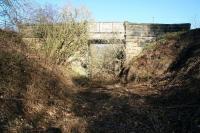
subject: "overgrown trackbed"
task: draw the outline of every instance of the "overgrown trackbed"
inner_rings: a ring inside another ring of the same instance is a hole
[[[177,57],[177,61],[171,69],[169,73],[159,78],[157,77],[150,82],[134,83],[130,83],[125,86],[118,84],[110,85],[96,84],[89,82],[85,85],[74,84],[74,80],[69,77],[68,73],[58,66],[54,66],[40,58],[32,58],[38,55],[33,56],[25,50],[25,46],[21,40],[11,33],[7,36],[0,40],[0,128],[2,132],[50,132],[51,129],[57,132],[78,132],[82,133],[87,132],[111,132],[123,133],[136,132],[141,133],[145,132],[150,133],[160,133],[181,132],[185,133],[190,132],[198,132],[200,123],[199,84],[199,46],[199,29],[188,33],[182,36],[188,36],[189,39],[193,38],[193,41],[189,42],[190,47],[186,46],[182,51],[181,57]],[[190,55],[184,53],[189,50]],[[19,49],[17,44],[21,44]],[[184,58],[184,62],[179,60]]]

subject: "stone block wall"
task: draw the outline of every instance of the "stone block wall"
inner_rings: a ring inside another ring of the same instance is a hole
[[[90,40],[107,40],[115,38],[115,39],[119,39],[123,40],[124,38],[125,29],[124,27],[124,23],[120,22],[93,22],[89,23],[89,24],[88,28]]]
[[[186,31],[190,30],[190,24],[186,23],[187,24],[142,24],[126,22],[122,23],[108,22],[97,22],[95,23],[90,23],[89,26],[89,32],[90,36],[89,40],[106,40],[113,39],[125,40],[120,43],[114,45],[110,44],[100,44],[96,44],[94,43],[90,44],[90,54],[91,58],[90,62],[91,76],[93,78],[97,77],[103,79],[105,79],[105,77],[112,76],[112,74],[107,74],[102,72],[104,71],[107,72],[111,70],[112,67],[107,68],[110,70],[106,70],[106,66],[104,69],[104,64],[108,64],[107,63],[108,58],[100,58],[97,56],[99,51],[104,51],[99,54],[103,57],[105,57],[107,53],[111,53],[114,51],[123,51],[120,49],[125,49],[124,53],[126,58],[121,60],[122,62],[115,62],[116,58],[110,59],[109,60],[109,61],[114,68],[118,68],[118,66],[122,63],[129,64],[133,57],[135,57],[139,55],[142,51],[144,46],[145,46],[151,41],[157,37],[166,33],[171,32],[175,32]],[[111,47],[108,45],[112,45],[112,49],[110,50],[103,48],[106,47]],[[93,64],[93,63],[93,59],[94,59],[99,63]],[[118,69],[114,69],[115,73],[119,73]],[[95,53],[93,49],[97,50],[96,51]]]
[[[175,32],[186,31],[190,30],[190,26],[192,26],[188,23],[182,24],[142,24],[126,22],[124,24],[125,32],[124,37],[125,35],[126,51],[126,63],[128,63],[134,56],[138,56],[141,52],[146,43],[150,41],[163,34],[171,32]]]
[[[124,62],[128,65],[132,58],[137,56],[142,52],[143,48],[147,43],[148,42],[154,39],[159,36],[168,32],[173,32],[186,31],[190,30],[190,26],[192,26],[188,23],[184,24],[142,24],[126,22],[91,22],[88,26],[89,38],[89,42],[91,42],[88,46],[88,51],[88,55],[90,56],[86,57],[89,63],[87,68],[90,68],[88,75],[95,75],[91,77],[97,77],[97,72],[99,77],[105,78],[106,74],[102,73],[104,68],[102,67],[106,66],[106,70],[109,74],[111,68],[118,71],[121,64],[122,63],[112,56],[106,56],[109,52],[112,55],[113,52],[118,51],[123,52],[125,58],[121,59],[121,60],[124,64]],[[27,40],[31,40],[29,39],[34,38],[33,31],[34,26],[24,25],[25,26],[21,26],[20,32],[25,33],[24,36]],[[116,39],[118,43],[114,42],[116,44],[111,44],[106,40],[110,40],[112,39]],[[103,65],[107,63],[108,62],[112,65]],[[113,60],[109,58],[111,57],[114,59]],[[94,65],[97,64],[99,65]]]

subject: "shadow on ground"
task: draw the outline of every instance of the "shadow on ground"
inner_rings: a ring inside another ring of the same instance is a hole
[[[183,133],[192,132],[196,133],[200,130],[198,128],[200,111],[199,106],[187,107],[176,107],[179,103],[179,102],[168,105],[161,104],[165,99],[169,100],[168,102],[177,98],[177,95],[171,95],[171,97],[163,96],[159,97],[151,96],[144,96],[144,97],[134,94],[118,92],[118,90],[110,90],[106,88],[89,88],[76,94],[76,99],[73,106],[73,112],[79,117],[86,119],[88,124],[87,132],[93,132],[97,133],[104,132],[116,132],[125,133],[130,132],[145,133],[168,133],[173,132],[177,133],[181,132]],[[184,99],[184,97],[180,97],[180,101]],[[197,99],[197,95],[192,95],[196,96]],[[172,106],[172,108],[169,107]]]
[[[86,132],[97,133],[168,133],[200,133],[200,102],[199,80],[198,75],[194,75],[200,71],[193,65],[189,64],[195,60],[189,60],[176,66],[181,67],[188,63],[188,66],[194,66],[188,73],[181,73],[181,71],[190,70],[189,68],[181,69],[179,74],[168,82],[168,85],[164,86],[156,86],[156,90],[160,90],[159,95],[140,95],[129,91],[124,87],[111,87],[95,85],[95,83],[90,84],[87,79],[84,78],[74,79],[74,83],[80,88],[71,94],[72,88],[63,83],[61,78],[54,72],[47,69],[40,65],[31,66],[35,63],[27,60],[23,54],[19,55],[12,51],[0,51],[0,97],[2,98],[0,101],[0,128],[2,132],[5,126],[9,128],[13,127],[20,132],[31,132],[31,129],[46,129],[40,132],[55,133],[63,132],[82,133]],[[2,99],[5,98],[18,98],[18,100],[14,99]],[[178,82],[180,86],[176,86]],[[132,88],[133,90],[139,88]]]

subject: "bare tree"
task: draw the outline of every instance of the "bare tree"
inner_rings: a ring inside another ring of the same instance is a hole
[[[34,36],[41,39],[43,43],[41,50],[46,54],[46,56],[54,58],[59,64],[62,63],[67,63],[66,59],[78,52],[82,55],[83,54],[85,54],[85,50],[87,49],[88,40],[87,27],[87,22],[90,17],[90,14],[87,8],[83,7],[84,6],[78,7],[74,7],[70,5],[65,6],[59,10],[55,6],[51,6],[49,3],[48,5],[34,9],[34,13],[30,15],[29,23],[28,21],[29,27],[32,27]]]
[[[20,22],[21,22],[24,17],[24,10],[27,5],[27,4],[26,0],[1,0],[0,3],[0,20],[1,26],[7,27],[7,26],[11,27],[15,26]]]
[[[33,8],[30,12],[29,17],[28,15],[29,20],[27,21],[26,22],[26,23],[39,24],[48,24],[52,23],[50,24],[57,23],[58,21],[58,17],[59,13],[58,12],[58,8],[55,6],[50,5],[52,4],[47,4],[43,7],[39,7],[35,8],[33,6]]]

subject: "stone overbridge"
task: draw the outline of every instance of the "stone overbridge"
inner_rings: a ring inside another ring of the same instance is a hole
[[[124,64],[128,64],[132,58],[137,56],[141,53],[143,49],[149,42],[157,37],[166,33],[175,32],[186,31],[190,30],[190,23],[176,24],[159,24],[141,23],[119,22],[95,22],[89,24],[89,33],[90,37],[89,50],[89,70],[90,68],[89,74],[92,79],[98,78],[96,79],[104,79],[108,78],[111,79],[116,77],[119,73],[123,65]]]
[[[179,24],[172,24],[138,23],[133,23],[125,21],[126,22],[90,22],[88,25],[89,38],[88,49],[88,57],[85,57],[87,61],[86,60],[88,66],[84,73],[92,79],[115,79],[124,64],[128,64],[132,58],[137,56],[141,53],[143,48],[148,44],[148,42],[163,34],[171,32],[175,32],[186,31],[190,30],[191,24],[187,23]],[[21,31],[27,34],[27,33],[31,33],[31,26],[21,26],[20,32]],[[23,39],[30,40],[36,39],[34,37],[28,36]],[[34,44],[38,44],[36,40]]]

